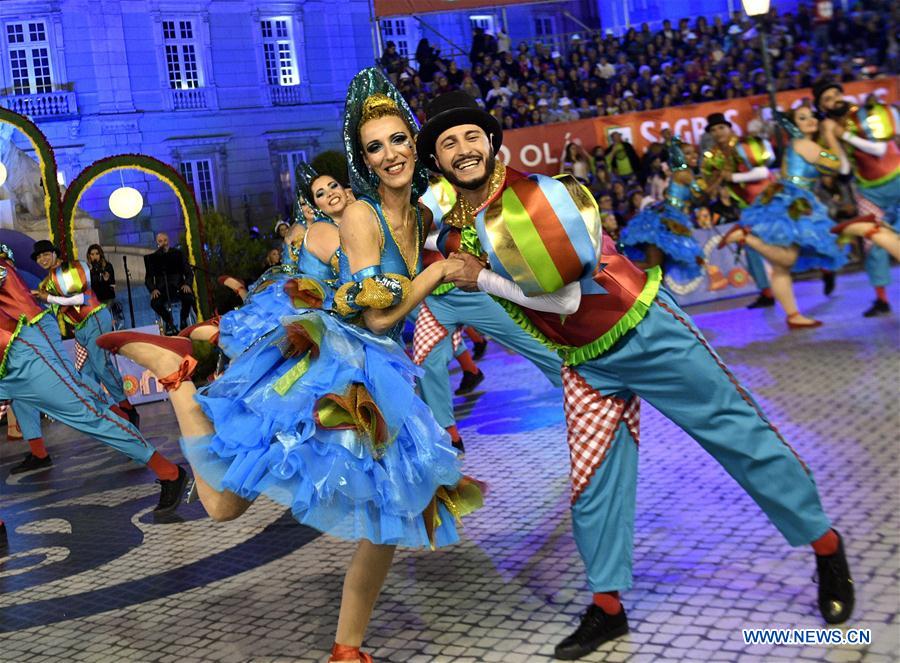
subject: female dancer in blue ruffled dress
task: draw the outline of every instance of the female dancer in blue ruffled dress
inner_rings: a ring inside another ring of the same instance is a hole
[[[314,308],[282,319],[282,325],[237,357],[219,379],[198,394],[188,378],[194,365],[189,340],[124,332],[101,336],[101,346],[127,356],[162,377],[181,428],[183,449],[194,470],[199,496],[208,513],[216,520],[236,519],[260,493],[288,506],[299,522],[359,543],[346,574],[332,661],[371,661],[371,656],[359,651],[371,612],[390,565],[395,546],[438,546],[456,542],[458,518],[481,505],[479,486],[461,476],[458,459],[448,437],[413,390],[417,370],[395,339],[405,315],[460,265],[458,260],[440,261],[419,272],[421,245],[431,219],[429,213],[415,203],[428,179],[414,152],[414,118],[400,95],[377,70],[368,69],[355,77],[348,94],[344,133],[354,187],[363,196],[346,209],[341,226],[341,274],[347,279],[334,294],[337,306],[352,322]]]
[[[669,163],[672,173],[664,202],[647,208],[628,221],[620,236],[620,242],[624,247],[626,255],[645,270],[662,264],[663,272],[679,281],[689,281],[702,274],[703,251],[692,235],[691,211],[693,176],[691,169],[696,163],[698,158],[697,149],[693,145],[681,143],[677,138],[668,144]]]
[[[772,272],[770,280],[773,293],[786,312],[789,329],[817,328],[822,322],[799,313],[790,272],[801,272],[813,269],[838,270],[846,261],[846,255],[830,231],[833,224],[826,207],[812,192],[821,171],[838,172],[843,152],[835,140],[829,140],[829,149],[822,148],[815,140],[818,130],[818,121],[810,107],[804,103],[781,117],[782,124],[793,137],[784,155],[781,177],[761,194],[755,203],[742,212],[740,222],[722,240],[720,248],[731,242],[744,243],[760,253],[771,266]]]

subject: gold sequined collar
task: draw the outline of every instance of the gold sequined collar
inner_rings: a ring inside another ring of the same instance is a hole
[[[491,177],[487,196],[478,206],[474,206],[466,201],[462,196],[458,195],[456,203],[443,218],[442,222],[457,228],[462,228],[473,225],[476,215],[487,203],[493,199],[505,180],[506,169],[503,163],[497,160]]]

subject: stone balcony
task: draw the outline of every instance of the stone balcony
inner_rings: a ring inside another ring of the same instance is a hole
[[[168,89],[167,91],[169,108],[176,111],[191,111],[212,109],[215,107],[212,96],[213,93],[212,88],[204,87],[199,88],[187,89]]]
[[[300,105],[302,102],[300,85],[287,86],[275,85],[269,85],[269,101],[272,106],[287,106]]]
[[[10,110],[36,120],[57,119],[64,119],[76,116],[78,112],[75,91],[56,91],[54,92],[14,95],[4,95],[2,99],[3,106]]]

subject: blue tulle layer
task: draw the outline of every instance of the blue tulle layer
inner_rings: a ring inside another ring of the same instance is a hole
[[[290,298],[284,291],[284,286],[294,275],[287,272],[271,271],[265,274],[247,290],[252,293],[239,308],[230,311],[221,317],[220,321],[218,345],[225,355],[233,359],[245,351],[253,341],[276,329],[280,324],[280,318],[293,310]]]
[[[429,407],[415,394],[414,379],[419,372],[396,342],[342,322],[325,312],[310,310],[282,320],[286,326],[301,321],[321,334],[318,357],[309,362],[309,368],[282,397],[275,389],[277,381],[302,360],[284,357],[285,326],[278,328],[233,361],[225,373],[196,397],[217,431],[213,436],[182,440],[184,453],[196,471],[216,489],[226,489],[250,500],[261,494],[289,507],[299,522],[344,539],[418,547],[431,544],[421,515],[441,486],[455,486],[461,478],[458,459],[446,432],[435,422]],[[325,429],[316,418],[319,399],[328,394],[344,394],[353,383],[363,385],[379,408],[387,427],[389,444],[376,453],[367,434],[355,429]],[[438,504],[440,523],[434,532],[436,546],[458,541],[455,519],[442,503]]]
[[[799,246],[799,256],[791,271],[800,272],[815,269],[837,270],[847,262],[846,250],[838,245],[835,235],[829,232],[834,223],[828,213],[827,207],[810,192],[790,182],[783,182],[783,190],[775,194],[768,203],[757,202],[742,211],[740,223],[751,230],[754,235],[768,244],[779,246]],[[812,211],[808,214],[800,215],[795,221],[789,214],[790,206],[801,198],[806,200]]]
[[[663,223],[667,218],[687,228],[692,228],[691,220],[684,212],[670,205],[666,204],[645,209],[628,221],[620,236],[620,241],[628,258],[643,262],[646,258],[646,245],[656,245],[665,256],[662,267],[665,273],[680,281],[687,281],[695,278],[702,273],[702,266],[697,262],[703,258],[702,249],[693,237],[674,233]]]

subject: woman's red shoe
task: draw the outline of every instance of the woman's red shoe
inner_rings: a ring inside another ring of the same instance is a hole
[[[131,331],[118,331],[104,334],[97,338],[97,345],[103,349],[117,355],[123,347],[131,343],[142,343],[154,346],[175,353],[183,360],[177,370],[166,376],[157,376],[159,384],[169,391],[177,389],[183,381],[189,379],[197,365],[197,360],[191,355],[193,347],[191,341],[187,338],[163,336]]]
[[[359,647],[353,647],[334,643],[328,663],[338,663],[352,661],[358,661],[361,663],[374,663],[372,656],[367,653],[360,652]]]

